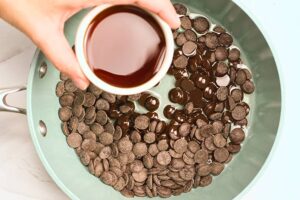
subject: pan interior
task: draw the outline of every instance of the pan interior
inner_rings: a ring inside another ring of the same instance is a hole
[[[235,40],[235,45],[240,48],[245,62],[251,70],[254,76],[254,80],[256,87],[256,91],[252,98],[249,100],[252,108],[247,139],[244,143],[241,151],[227,167],[221,175],[214,178],[213,182],[209,187],[195,189],[190,192],[177,197],[172,197],[169,199],[186,199],[195,200],[200,198],[205,200],[232,199],[245,189],[257,174],[265,162],[270,152],[276,137],[280,117],[281,105],[281,96],[279,76],[274,58],[270,49],[263,35],[249,16],[230,0],[220,0],[216,1],[206,0],[197,1],[193,0],[182,0],[173,2],[182,2],[189,7],[191,12],[203,14],[215,23],[222,25],[232,34]],[[55,87],[59,79],[59,73],[41,53],[37,52],[32,65],[28,83],[28,118],[32,137],[38,153],[42,161],[48,172],[59,186],[65,192],[73,199],[126,199],[121,195],[110,187],[105,185],[95,177],[88,173],[87,169],[82,165],[73,149],[69,148],[66,142],[66,139],[61,130],[61,123],[57,114],[59,107],[58,99],[55,95]],[[86,10],[74,16],[66,25],[65,32],[70,44],[74,44],[74,34],[81,19],[85,14]],[[48,66],[47,74],[41,79],[39,76],[39,67],[44,60]],[[39,123],[40,119],[44,121],[47,127],[48,133],[44,138],[39,132]],[[154,92],[163,94],[168,87],[167,85],[173,83],[166,78],[160,89],[155,89]]]

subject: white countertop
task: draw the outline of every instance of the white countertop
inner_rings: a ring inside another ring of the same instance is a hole
[[[298,126],[300,117],[299,90],[299,82],[300,66],[297,60],[300,55],[300,30],[299,26],[300,14],[299,10],[300,4],[295,0],[254,0],[250,1],[242,0],[236,0],[237,3],[247,11],[255,15],[255,21],[263,28],[272,47],[275,51],[283,85],[284,103],[283,110],[283,117],[280,129],[279,140],[277,137],[277,142],[270,158],[262,173],[256,178],[251,187],[240,196],[240,199],[247,200],[261,200],[268,199],[277,200],[286,199],[293,200],[300,199],[300,193],[297,187],[300,177],[297,172],[300,168],[299,155],[299,150],[300,132]],[[55,184],[48,175],[40,162],[30,137],[27,123],[26,116],[0,112],[0,199],[11,200],[24,199],[63,200],[68,198]],[[0,88],[26,84],[29,67],[35,48],[31,41],[16,30],[0,20]],[[25,108],[25,93],[20,93],[9,97],[9,102],[14,105],[19,105]],[[294,32],[285,33],[288,29]]]

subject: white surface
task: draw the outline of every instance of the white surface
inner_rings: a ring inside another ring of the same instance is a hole
[[[255,15],[256,20],[264,30],[277,58],[280,73],[283,85],[284,103],[284,113],[280,129],[280,135],[272,155],[263,171],[256,179],[250,188],[241,195],[239,199],[248,200],[263,200],[267,199],[276,200],[286,199],[291,200],[296,200],[300,199],[300,192],[298,188],[300,176],[297,169],[300,169],[299,154],[299,149],[300,133],[298,128],[300,108],[299,99],[299,81],[300,67],[297,61],[300,53],[299,49],[300,43],[299,37],[300,33],[299,22],[300,18],[299,5],[296,0],[254,0],[250,1],[242,0],[235,1],[248,11]],[[0,199],[10,200],[29,199],[49,199],[61,200],[68,199],[54,183],[47,174],[38,158],[33,146],[28,130],[26,118],[25,116],[14,114],[0,113]],[[27,77],[29,66],[34,50],[32,43],[21,34],[4,23],[0,20],[0,88],[10,86],[25,84]],[[15,95],[10,98],[13,104],[25,105],[25,98],[24,94]],[[288,34],[285,30],[291,30]]]

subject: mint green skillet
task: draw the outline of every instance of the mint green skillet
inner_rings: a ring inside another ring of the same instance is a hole
[[[272,52],[263,35],[248,15],[230,0],[180,0],[175,2],[181,2],[188,6],[191,12],[201,13],[209,17],[216,23],[223,25],[235,38],[235,43],[242,51],[244,60],[253,72],[256,91],[249,101],[252,107],[251,114],[249,118],[250,124],[249,132],[241,151],[226,168],[220,176],[214,178],[213,182],[209,187],[196,189],[188,193],[169,199],[210,200],[226,200],[233,199],[247,187],[261,169],[269,155],[277,134],[281,110],[281,99],[280,80]],[[73,149],[69,148],[62,133],[59,119],[57,113],[59,106],[58,99],[55,95],[55,86],[59,79],[59,73],[49,62],[38,49],[32,62],[27,89],[27,108],[28,122],[32,139],[42,162],[50,175],[59,187],[72,199],[92,200],[96,199],[115,200],[126,199],[110,187],[103,184],[95,177],[89,174],[87,170],[80,162]],[[27,110],[8,106],[5,101],[6,94],[26,89],[22,87],[0,90],[0,111],[16,112],[25,114]],[[72,45],[74,41],[74,35],[79,22],[86,12],[81,12],[75,16],[67,23],[65,33]],[[171,83],[167,76],[156,91],[164,97],[166,89]]]

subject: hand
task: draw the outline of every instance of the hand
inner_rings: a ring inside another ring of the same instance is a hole
[[[82,9],[103,3],[124,4],[134,4],[149,10],[158,14],[173,28],[179,27],[180,21],[170,1],[171,0],[18,0],[14,1],[10,0],[0,0],[0,17],[25,33],[43,52],[50,61],[63,73],[69,76],[79,88],[84,89],[88,86],[89,82],[82,72],[77,61],[75,56],[66,39],[63,31],[65,22],[73,15]]]

